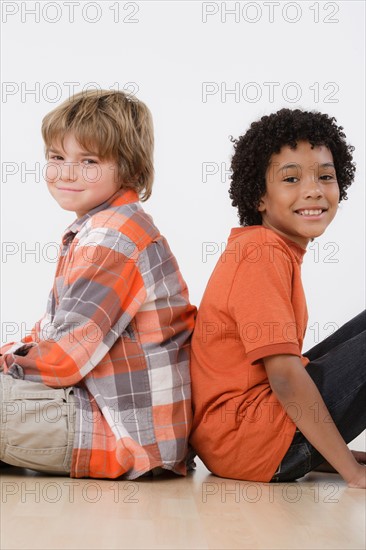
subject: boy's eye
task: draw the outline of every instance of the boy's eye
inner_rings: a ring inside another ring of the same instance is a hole
[[[84,161],[82,162],[87,163],[95,164],[98,162],[92,159],[84,159]]]
[[[56,155],[49,155],[49,160],[60,161],[64,160],[62,156]],[[96,160],[92,159],[84,159],[82,162],[86,164],[92,163],[90,164],[96,164],[97,162]]]
[[[61,160],[62,158],[61,156],[55,155],[50,155],[48,156],[49,160]]]
[[[336,179],[335,175],[328,174],[324,174],[324,175],[319,176],[319,179],[325,181],[329,181],[336,180]]]
[[[295,176],[289,176],[285,178],[284,177],[284,181],[290,183],[296,183],[298,180],[299,179]]]

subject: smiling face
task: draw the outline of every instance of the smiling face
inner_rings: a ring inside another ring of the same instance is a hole
[[[326,146],[312,146],[308,141],[299,141],[295,150],[288,146],[282,147],[279,153],[272,155],[266,173],[266,193],[262,198],[258,209],[262,216],[262,225],[295,242],[305,249],[311,239],[321,235],[333,219],[337,211],[339,199],[339,189],[332,154]]]
[[[73,134],[69,133],[65,137],[63,150],[60,144],[53,144],[50,148],[48,153],[46,173],[45,178],[50,192],[53,197],[63,209],[75,212],[79,219],[89,211],[107,200],[121,188],[121,184],[118,179],[117,163],[109,160],[102,161],[95,152],[88,152],[77,142]]]

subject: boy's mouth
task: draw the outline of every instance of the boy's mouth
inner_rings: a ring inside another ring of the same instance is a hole
[[[294,212],[302,216],[311,217],[317,217],[327,210],[326,208],[311,208],[307,209],[299,209]]]
[[[71,192],[80,192],[84,190],[80,189],[76,189],[61,187],[56,188],[59,190]]]

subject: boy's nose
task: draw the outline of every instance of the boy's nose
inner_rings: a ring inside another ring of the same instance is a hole
[[[61,169],[61,180],[64,181],[75,181],[77,178],[77,168],[79,164],[78,162],[72,162],[66,161],[62,164]]]
[[[318,178],[309,178],[306,183],[304,187],[304,195],[305,197],[314,198],[318,198],[323,196],[323,192],[321,184],[319,182]]]

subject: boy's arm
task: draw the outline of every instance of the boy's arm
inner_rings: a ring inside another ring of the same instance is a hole
[[[30,333],[25,336],[18,341],[9,342],[0,346],[0,356],[4,355],[7,353],[13,353],[21,348],[26,348],[30,343],[31,345],[37,341],[37,327],[41,326],[42,321],[46,316],[48,314],[44,314],[42,318],[34,325]]]
[[[302,364],[299,357],[291,355],[276,355],[263,358],[270,385],[273,391],[288,414],[306,438],[319,452],[340,474],[350,487],[361,487],[366,488],[366,468],[358,463],[347,446],[333,421],[317,387]],[[314,404],[317,404],[318,419],[314,419]],[[292,406],[295,402],[297,406],[295,413]],[[301,414],[297,413],[299,408]]]
[[[4,355],[4,372],[16,378],[22,378],[41,382],[52,387],[66,387],[76,385],[98,365],[130,322],[143,301],[146,293],[141,274],[137,266],[138,251],[136,246],[122,234],[113,230],[101,233],[90,231],[84,244],[80,243],[74,250],[68,278],[64,283],[59,304],[57,304],[52,322],[43,327],[41,338],[30,348],[25,356],[20,356],[15,353]]]
[[[15,341],[9,342],[0,346],[0,372],[2,372],[4,368],[4,364],[6,367],[5,359],[5,355],[9,354],[24,355],[28,353],[29,348],[37,342],[37,336],[38,332],[37,328],[41,326],[42,320],[46,317],[46,313],[33,327],[30,333],[25,336],[19,341]]]

